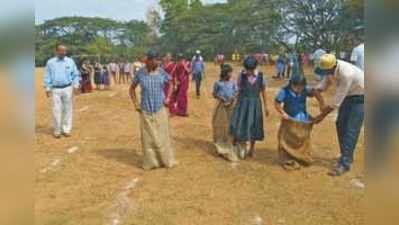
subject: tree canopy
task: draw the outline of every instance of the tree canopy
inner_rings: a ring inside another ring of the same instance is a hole
[[[270,53],[278,53],[282,48],[310,52],[320,47],[336,51],[347,50],[351,47],[351,38],[355,35],[362,35],[364,31],[364,5],[363,0],[229,0],[225,3],[206,5],[199,0],[158,0],[162,11],[151,9],[147,12],[147,22],[133,20],[128,22],[121,22],[103,18],[71,17],[57,18],[36,26],[36,64],[41,65],[53,54],[55,43],[61,41],[66,43],[70,48],[70,53],[74,55],[90,54],[107,55],[111,57],[127,57],[132,58],[142,55],[147,48],[154,48],[164,52],[192,54],[196,49],[202,50],[206,59],[212,59],[217,53],[230,54],[237,51],[243,54],[247,54],[266,51]]]

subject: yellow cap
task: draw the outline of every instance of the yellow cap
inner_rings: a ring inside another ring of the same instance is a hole
[[[336,66],[337,62],[335,55],[331,54],[325,54],[321,56],[319,60],[319,68],[322,70],[328,70],[332,69]]]

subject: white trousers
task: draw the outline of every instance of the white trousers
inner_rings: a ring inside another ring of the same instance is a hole
[[[60,89],[52,89],[53,107],[53,111],[54,133],[55,135],[59,135],[63,133],[69,134],[71,132],[72,128],[73,103],[73,90],[72,86],[66,88]]]

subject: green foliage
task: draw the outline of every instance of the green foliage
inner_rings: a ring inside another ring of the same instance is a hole
[[[66,17],[48,21],[36,27],[36,65],[43,65],[47,59],[53,55],[55,44],[59,41],[65,42],[69,47],[70,54],[75,55],[87,54],[92,55],[102,55],[112,59],[121,57],[132,59],[141,55],[149,48],[156,48],[162,53],[170,52],[175,53],[181,52],[189,56],[193,54],[196,49],[202,50],[205,58],[210,61],[218,52],[230,56],[235,50],[243,54],[248,54],[265,51],[275,54],[287,49],[295,49],[301,52],[309,52],[321,47],[337,51],[348,50],[352,47],[351,41],[354,35],[362,35],[365,30],[358,27],[364,27],[364,4],[362,0],[230,0],[226,3],[205,5],[199,0],[159,0],[163,13],[163,19],[159,11],[153,10],[147,12],[147,23],[140,21],[119,22],[102,18]]]
[[[70,55],[98,55],[110,58],[128,57],[131,58],[139,56],[135,54],[142,54],[143,49],[148,46],[148,35],[149,29],[146,23],[140,21],[118,22],[110,19],[98,18],[74,17],[65,17],[47,21],[40,25],[36,26],[36,65],[41,66],[45,64],[46,60],[54,55],[55,46],[57,42],[63,42],[68,46]]]

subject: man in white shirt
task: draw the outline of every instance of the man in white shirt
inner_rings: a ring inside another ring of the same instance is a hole
[[[353,49],[351,57],[351,62],[358,67],[364,71],[364,45],[363,41],[359,38],[357,41],[357,46]]]
[[[73,101],[74,94],[79,94],[81,76],[74,61],[70,58],[66,56],[67,48],[64,44],[56,44],[56,56],[48,60],[46,66],[44,78],[44,84],[46,91],[47,97],[52,97],[53,109],[54,137],[58,139],[63,135],[70,138],[72,129]]]
[[[326,106],[320,116],[316,118],[316,122],[320,122],[330,113],[336,109],[339,109],[338,116],[336,123],[337,134],[341,152],[341,156],[338,165],[329,175],[339,176],[349,171],[353,162],[353,156],[364,119],[364,71],[353,65],[345,61],[337,60],[335,56],[331,54],[326,54],[320,57],[318,68],[323,72],[320,74],[324,77],[318,88],[320,92],[326,91],[331,84],[335,81],[337,85],[335,97],[332,103]]]

